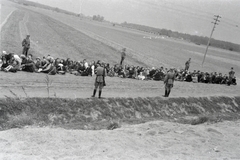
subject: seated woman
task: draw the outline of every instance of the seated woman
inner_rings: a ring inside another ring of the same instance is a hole
[[[1,64],[2,62],[1,67],[2,72],[4,69],[5,68],[9,66],[9,64],[6,60],[5,56],[3,54],[1,58]]]
[[[144,77],[145,75],[145,80],[149,80],[150,78],[150,70],[148,68],[144,68],[142,73],[143,75]]]
[[[149,76],[152,80],[153,79],[153,75],[157,72],[156,71],[155,67],[151,67],[153,68],[149,71]]]
[[[134,68],[135,69],[132,65],[130,68],[129,66],[128,73],[128,78],[135,78],[134,74],[135,72]]]
[[[184,81],[185,77],[184,78],[185,72],[182,70],[178,70],[180,71],[177,71],[176,75],[176,79],[174,80],[179,81]]]
[[[146,78],[143,74],[143,72],[140,72],[140,73],[137,78],[139,80],[144,80]]]
[[[122,78],[126,78],[126,73],[124,69],[125,68],[121,68],[119,72],[118,71],[118,76]]]
[[[40,71],[38,70],[42,68],[42,63],[40,57],[37,57],[36,60],[35,64],[36,72]]]
[[[89,65],[87,68],[83,67],[85,68],[83,72],[82,71],[81,76],[86,76],[91,75],[91,67]]]
[[[12,72],[16,73],[20,68],[20,64],[19,61],[15,60],[17,59],[12,58],[8,66],[4,68],[4,71],[7,72]]]
[[[225,74],[222,79],[221,84],[227,84],[229,80],[228,76]]]
[[[197,74],[193,74],[192,77],[192,82],[194,83],[198,83],[198,78]]]
[[[107,75],[110,77],[114,77],[115,75],[115,73],[113,67],[111,67]]]
[[[188,82],[192,82],[192,76],[190,72],[186,75],[186,77],[185,81]]]
[[[222,78],[222,73],[220,73],[216,76],[215,81],[216,84],[221,84],[223,77]]]
[[[234,76],[232,79],[232,83],[233,85],[237,85],[236,81],[236,77]]]
[[[23,71],[30,72],[35,72],[35,65],[33,61],[30,57],[31,56],[26,57],[23,55],[21,55],[22,61],[20,69]]]
[[[127,69],[124,70],[125,76],[125,78],[128,78],[129,76],[129,70]]]
[[[54,59],[50,58],[47,58],[47,62],[43,67],[41,72],[46,73],[50,75],[55,75],[57,72],[56,67],[54,65]]]
[[[78,73],[74,75],[82,75],[82,74],[85,70],[85,68],[83,62],[79,62],[81,63],[78,63],[77,71]]]
[[[93,61],[90,63],[91,71],[91,76],[94,76],[95,72],[95,64],[96,66],[95,61]]]
[[[66,68],[63,64],[59,62],[57,65],[58,66],[55,66],[58,74],[62,74],[62,75],[66,73]]]
[[[108,62],[105,67],[107,75],[109,73],[110,69],[110,64]]]
[[[157,69],[154,75],[153,76],[153,80],[159,81],[164,79],[165,75],[161,69]]]

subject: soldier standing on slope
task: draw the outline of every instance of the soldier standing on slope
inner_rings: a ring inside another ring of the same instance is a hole
[[[30,47],[30,35],[25,36],[27,37],[22,41],[23,52],[21,53],[27,57],[28,51]]]
[[[123,48],[121,54],[121,58],[120,65],[122,66],[124,60],[126,56],[126,48]]]
[[[175,73],[173,68],[170,68],[170,69],[166,75],[164,79],[165,89],[165,95],[162,96],[167,97],[168,97],[170,93],[172,88],[173,88],[173,85],[175,77]]]
[[[190,66],[191,58],[188,59],[190,60],[186,61],[185,66],[185,71],[188,71]]]
[[[235,72],[232,66],[231,69],[229,73],[229,80],[227,84],[230,86],[232,83],[233,85],[233,81]]]

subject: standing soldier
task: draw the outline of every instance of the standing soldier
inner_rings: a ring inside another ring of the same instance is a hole
[[[185,66],[185,71],[189,71],[188,70],[190,66],[190,63],[191,59],[190,57],[188,61],[186,61]]]
[[[101,63],[99,63],[95,66],[97,66],[96,71],[96,77],[95,82],[94,86],[95,84],[95,89],[94,89],[92,97],[95,97],[95,95],[98,87],[99,89],[99,96],[97,97],[101,98],[102,89],[105,85],[105,71],[104,67],[99,64]]]
[[[170,93],[173,86],[174,81],[175,77],[175,73],[173,68],[170,68],[170,69],[166,75],[164,79],[165,89],[165,95],[162,96],[167,97],[168,97]]]
[[[121,66],[126,56],[126,48],[123,48],[121,54],[121,59],[120,64]]]
[[[235,73],[234,69],[233,68],[232,66],[231,69],[229,73],[229,78],[228,85],[231,86],[229,85],[233,84],[233,80]]]
[[[30,47],[30,35],[25,36],[27,37],[22,41],[23,52],[21,53],[27,57],[28,51]]]

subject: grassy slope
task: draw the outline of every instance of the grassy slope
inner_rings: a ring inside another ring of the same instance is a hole
[[[19,23],[23,18],[24,12],[22,11],[17,10],[16,12],[15,10],[9,18],[7,23],[2,27],[1,34],[1,44],[2,50],[5,50],[9,52],[17,53],[21,53],[21,40],[19,32]]]
[[[82,129],[100,129],[105,128],[115,121],[116,124],[123,123],[130,123],[128,124],[139,123],[159,119],[195,124],[202,123],[208,121],[220,121],[223,119],[239,119],[240,111],[240,97],[229,98],[225,97],[197,98],[170,98],[166,100],[158,97],[153,98],[110,98],[101,100],[95,99],[79,99],[39,98],[34,98],[18,99],[8,98],[0,100],[0,130],[29,125],[34,125],[38,126],[45,125],[62,126],[67,128]],[[200,117],[199,119],[189,118],[186,117]]]
[[[181,68],[189,57],[192,57],[192,61],[191,68],[199,70],[208,71],[227,72],[232,65],[236,70],[240,69],[239,61],[240,59],[239,53],[230,51],[213,48],[210,47],[208,53],[204,67],[201,66],[203,55],[205,51],[206,47],[204,46],[199,46],[189,43],[180,41],[176,41],[172,39],[145,39],[142,37],[146,35],[153,36],[146,33],[134,31],[129,29],[117,27],[113,27],[109,24],[100,23],[82,19],[82,20],[77,17],[67,15],[40,9],[36,11],[42,14],[47,15],[66,24],[71,26],[76,29],[80,31],[85,31],[93,33],[106,39],[117,43],[130,49],[139,54],[138,58],[145,62],[150,66],[154,65],[155,66],[164,64],[167,66],[172,66]],[[148,61],[146,57],[151,58]]]

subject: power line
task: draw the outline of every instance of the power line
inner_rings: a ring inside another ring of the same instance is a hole
[[[213,17],[209,15],[214,15],[213,13],[205,11],[198,9],[193,9],[193,8],[175,4],[176,3],[166,1],[164,2],[165,4],[156,3],[152,2],[148,2],[135,0],[133,0],[130,2],[136,1],[133,3],[141,4],[146,6],[146,5],[156,9],[162,9],[174,11],[187,16],[191,17],[195,17],[202,20],[207,21],[209,21]],[[228,18],[224,17],[224,19],[223,23],[225,23],[230,26],[234,27],[239,28],[238,22],[235,21]],[[172,4],[174,6],[184,7],[184,9],[188,9],[192,10],[192,11],[186,10],[177,9],[173,7],[166,6],[166,4]],[[199,11],[197,14],[196,11]],[[205,14],[200,14],[200,13],[204,13]],[[193,10],[195,11],[193,12],[192,12]]]
[[[223,19],[222,20],[223,24],[230,26],[234,27],[232,28],[240,29],[239,27],[240,27],[237,23],[232,23],[227,21]]]
[[[153,7],[157,9],[161,8],[163,9],[167,9],[175,11],[182,13],[186,13],[192,16],[197,15],[211,18],[211,16],[209,16],[209,14],[213,15],[213,13],[208,13],[208,15],[198,14],[200,13],[204,13],[202,11],[197,13],[194,11],[197,11],[192,9],[194,12],[192,12],[188,10],[182,10],[178,8],[175,8],[171,6],[172,7],[170,7],[165,4],[170,3],[168,2],[164,4],[157,3],[151,2],[147,2],[135,0],[132,1],[135,1],[135,3],[139,3],[145,5],[147,5]],[[180,5],[172,4],[174,5],[173,6],[182,6]],[[183,8],[186,9],[186,7]]]

